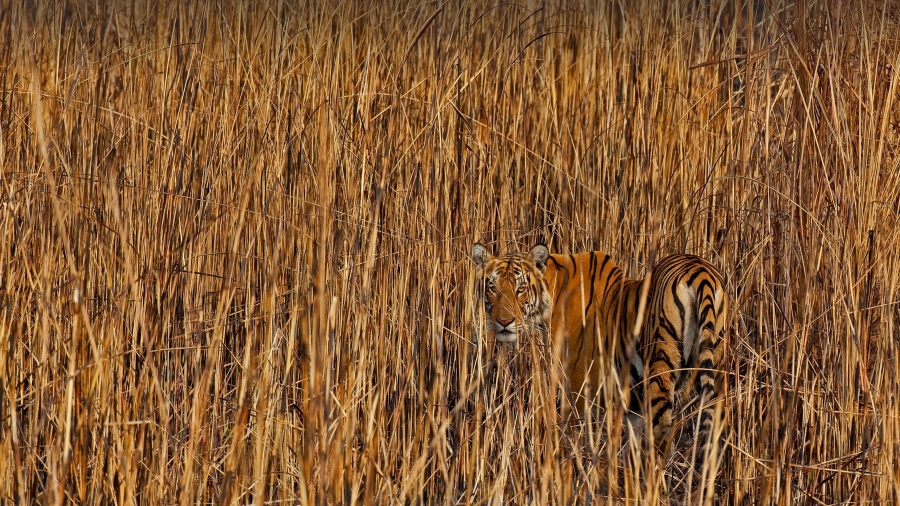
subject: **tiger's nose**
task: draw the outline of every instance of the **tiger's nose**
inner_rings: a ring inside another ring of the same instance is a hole
[[[505,327],[511,324],[514,320],[512,319],[505,320],[501,319],[498,319],[497,322],[503,327]]]

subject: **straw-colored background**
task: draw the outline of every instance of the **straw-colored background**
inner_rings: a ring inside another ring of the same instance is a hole
[[[468,286],[471,243],[481,239],[499,253],[545,241],[557,252],[605,249],[631,276],[642,276],[654,258],[677,251],[704,255],[723,271],[732,300],[728,339],[725,451],[718,479],[718,502],[748,504],[900,503],[900,383],[898,369],[900,66],[900,8],[883,1],[818,2],[601,2],[602,6],[470,2],[258,2],[245,8],[230,2],[107,4],[62,1],[8,2],[0,10],[0,485],[0,502],[110,504],[234,503],[281,504],[563,504],[624,499],[666,504],[684,499],[677,487],[666,493],[662,474],[621,448],[621,409],[610,408],[591,424],[565,417],[546,348],[535,342],[512,350],[475,338]],[[685,458],[677,453],[660,467],[677,478]]]

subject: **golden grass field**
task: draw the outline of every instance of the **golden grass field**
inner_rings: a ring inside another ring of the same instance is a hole
[[[804,1],[539,2],[387,1],[149,3],[9,0],[0,13],[0,504],[677,504],[702,498],[708,504],[900,504],[900,8],[894,0]],[[641,277],[660,256],[681,251],[705,256],[724,273],[731,301],[727,335],[724,441],[715,483],[695,476],[693,497],[684,481],[685,451],[661,462],[622,433],[622,407],[614,402],[587,421],[568,409],[555,354],[544,340],[501,346],[477,331],[479,309],[471,297],[471,245],[478,239],[500,253],[547,242],[553,252],[606,251],[631,277]]]

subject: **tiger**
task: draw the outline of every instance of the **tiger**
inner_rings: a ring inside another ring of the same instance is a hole
[[[476,242],[471,253],[475,264],[476,297],[483,300],[486,328],[501,342],[516,342],[519,336],[533,331],[554,337],[554,341],[563,343],[563,362],[570,391],[578,397],[601,384],[600,377],[608,372],[601,361],[601,348],[609,351],[629,401],[629,411],[643,414],[644,425],[650,420],[654,440],[663,455],[669,452],[676,394],[686,395],[691,384],[701,400],[699,429],[705,440],[717,415],[716,405],[721,399],[724,335],[728,301],[721,273],[706,260],[693,255],[677,254],[665,257],[652,268],[643,309],[641,305],[643,280],[627,278],[607,253],[597,251],[574,254],[552,254],[545,244],[537,244],[527,253],[513,252],[495,258],[483,244]],[[642,325],[637,321],[642,308],[644,317]]]

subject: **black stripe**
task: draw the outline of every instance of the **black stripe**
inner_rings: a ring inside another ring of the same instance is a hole
[[[582,329],[582,337],[580,340],[579,347],[577,352],[575,356],[575,361],[576,363],[578,359],[581,355],[584,345],[585,340],[583,337],[583,333],[584,329]]]
[[[611,259],[611,258],[608,254],[604,254],[604,259],[601,265],[601,271],[605,266]]]
[[[678,283],[673,283],[671,290],[673,299],[679,311],[682,322],[685,318],[685,309],[683,305],[677,292]]]
[[[702,360],[699,366],[701,369],[712,370],[714,369],[714,365],[712,360],[708,358],[703,360]],[[712,372],[710,371],[700,371],[703,372]]]
[[[616,286],[617,290],[615,294],[619,297],[616,300],[616,306],[618,306],[625,291],[625,284],[621,282],[622,278],[622,273],[613,271],[606,278],[606,283],[600,293],[607,294],[611,286]]]
[[[589,275],[590,289],[588,303],[585,309],[585,315],[589,312],[591,306],[594,300],[594,290],[595,284],[594,280],[596,265],[596,254],[592,252],[590,255],[590,262]]]
[[[661,327],[675,340],[679,340],[679,333],[675,329],[673,325],[662,315],[660,315],[659,320],[659,327]]]
[[[636,317],[639,310],[640,300],[640,290],[635,290],[631,292],[634,296],[633,295],[634,311],[635,317]],[[648,300],[650,297],[650,292],[648,292]]]
[[[702,279],[696,288],[697,292],[702,295],[704,289],[708,289],[711,294],[714,291],[712,283],[709,279]]]
[[[570,277],[568,269],[562,264],[557,261],[551,256],[550,259],[555,264],[558,277],[562,272],[565,276],[561,283],[557,283],[558,289],[554,303],[554,307],[556,307],[563,292],[568,283]]]
[[[660,390],[664,391],[664,392],[669,390],[664,384],[662,379],[664,375],[658,375],[651,378],[648,383],[651,384],[656,384],[659,386]]]
[[[666,402],[656,413],[653,418],[653,427],[657,426],[662,416],[667,412],[671,411],[671,404],[667,399]]]
[[[630,376],[632,381],[632,385],[639,385],[642,379],[643,379],[636,367],[635,368],[632,364],[630,371]]]
[[[688,376],[684,370],[678,375],[675,385],[674,390],[676,391],[680,391],[682,387]],[[686,368],[686,364],[682,360],[682,369]]]
[[[597,272],[602,273],[604,272],[606,264],[610,261],[610,255],[606,254],[602,262],[597,270]],[[608,276],[606,280],[607,285],[607,287],[612,277],[612,276]],[[607,290],[603,289],[604,293]]]
[[[574,255],[570,254],[569,253],[569,257],[572,263],[572,272],[573,278],[577,273],[577,265],[575,261]]]
[[[659,396],[651,401],[651,409],[655,408],[657,405],[666,402],[668,402],[665,396]]]
[[[688,282],[689,285],[693,285],[694,280],[699,276],[702,274],[706,273],[706,271],[702,266],[698,266],[697,270],[689,277]]]
[[[650,363],[650,370],[653,371],[655,364],[659,362],[664,362],[668,366],[668,370],[671,371],[676,369],[670,360],[669,356],[665,354],[664,350],[657,350],[654,354],[652,359]]]
[[[702,322],[706,320],[706,315],[710,312],[714,310],[713,306],[711,305],[704,305],[703,309],[702,310],[698,319],[699,322]]]

